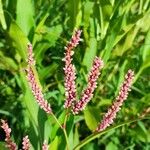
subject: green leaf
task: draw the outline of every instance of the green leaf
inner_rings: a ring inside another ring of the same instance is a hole
[[[3,150],[8,150],[6,147],[6,143],[4,142],[0,142],[0,149]]]
[[[119,70],[119,78],[117,78],[118,82],[117,89],[115,93],[115,97],[119,91],[121,83],[124,81],[124,76],[126,72],[125,71],[126,66],[128,62],[126,59]]]
[[[33,43],[32,41],[33,47],[37,41],[39,41],[40,37],[41,39],[41,34],[40,36],[41,32],[44,32],[42,30],[45,22],[49,15],[50,14],[46,13],[37,26],[35,30],[35,33],[33,37]]]
[[[108,2],[110,1],[105,0],[107,1],[101,0],[100,3],[99,7],[100,15],[100,20],[101,34],[101,40],[102,38],[103,40],[106,35],[109,24],[110,18],[111,17],[113,8],[112,7],[110,3]]]
[[[45,121],[47,122],[44,123],[44,140],[48,141],[49,139],[50,133],[52,129],[51,123],[49,119]],[[41,115],[40,117],[42,117]]]
[[[59,136],[56,136],[54,140],[53,140],[49,146],[49,150],[59,150],[59,145],[61,142]]]
[[[87,1],[84,5],[84,17],[83,15],[84,28],[87,29],[89,27],[90,23],[90,16],[92,12],[92,10],[94,3],[89,1]]]
[[[84,64],[87,68],[87,70],[90,70],[91,67],[95,56],[96,55],[97,47],[97,42],[95,38],[91,38],[89,42],[90,46],[89,44],[89,47],[86,48],[85,55],[83,61],[83,66]]]
[[[79,142],[79,136],[78,129],[78,125],[75,125],[75,130],[73,140],[73,144],[74,146],[78,144]]]
[[[11,58],[4,56],[4,55],[0,50],[0,61],[1,59],[0,64],[0,68],[7,70],[10,70],[12,72],[17,70],[18,68],[18,67],[14,60]]]
[[[51,142],[49,146],[49,150],[64,150],[66,146],[66,142],[62,135],[63,133],[61,135],[57,136],[55,136],[55,139]]]
[[[109,59],[110,58],[112,49],[114,44],[114,40],[116,36],[116,33],[114,32],[113,31],[111,35],[107,37],[106,43],[107,43],[104,49],[102,55],[101,53],[104,63],[106,64]]]
[[[150,61],[148,60],[147,60],[144,62],[143,63],[139,70],[136,74],[134,80],[135,83],[136,81],[139,77],[143,71],[145,69],[149,67],[150,67]]]
[[[89,143],[83,147],[82,150],[94,150],[94,145],[96,144],[92,143]]]
[[[8,33],[10,38],[12,41],[13,46],[14,46],[21,57],[24,61],[26,61],[27,55],[27,45],[29,42],[29,40],[28,39],[20,28],[16,23],[17,22],[12,21],[10,26],[9,31]]]
[[[147,33],[144,44],[143,45],[141,52],[143,60],[143,62],[144,62],[150,59],[150,28],[149,31]]]
[[[125,41],[117,46],[114,52],[114,54],[118,56],[122,56],[125,52],[131,48],[132,48],[135,37],[136,38],[139,28],[137,27],[133,28],[128,28],[131,29],[126,31],[128,32],[124,32],[122,35],[122,36],[126,34]]]
[[[42,26],[40,30],[44,29],[42,34],[41,32],[38,33],[37,31],[36,34],[34,36],[34,45],[36,41],[37,42],[41,41],[42,38],[42,42],[38,43],[35,47],[35,57],[38,63],[41,65],[41,63],[44,57],[45,52],[49,49],[48,48],[56,46],[56,43],[58,39],[59,39],[62,32],[62,27],[61,25],[58,25],[54,26],[50,28],[44,26],[43,28]]]
[[[58,64],[54,63],[49,66],[45,67],[43,67],[43,68],[39,70],[39,76],[41,81],[45,81],[45,79],[52,76],[53,74],[54,76],[54,73],[57,69],[58,68]]]
[[[69,135],[72,129],[73,129],[74,121],[74,116],[72,115],[71,114],[68,118],[67,124],[66,127],[67,134]]]
[[[54,26],[50,28],[46,27],[46,34],[43,36],[43,40],[47,40],[49,43],[50,47],[53,46],[57,45],[56,44],[56,42],[60,37],[60,35],[62,31],[62,25],[59,24],[59,25]]]
[[[89,40],[90,38],[94,38],[94,31],[95,33],[94,28],[94,24],[92,18],[90,17],[93,11],[93,9],[94,3],[92,2],[87,1],[84,6],[83,18],[83,22],[84,28],[83,29],[85,40],[86,44],[87,42],[88,48],[90,43]],[[90,25],[90,31],[89,33],[88,28]]]
[[[116,146],[113,142],[109,142],[106,146],[106,150],[118,150],[117,144]]]
[[[93,107],[86,107],[86,110],[85,108],[84,113],[85,121],[88,127],[91,131],[95,130],[98,124],[99,116],[99,112],[98,114],[99,110],[97,108]]]
[[[33,0],[26,0],[25,2],[21,0],[17,0],[16,16],[17,19],[16,20],[17,23],[22,30],[26,36],[28,35],[30,31],[34,26],[34,13],[33,4]]]
[[[0,21],[3,29],[6,30],[7,28],[7,27],[4,14],[2,3],[2,0],[0,0]]]
[[[60,129],[60,126],[57,124],[55,124],[51,133],[51,139],[54,139],[57,133],[58,129]],[[66,113],[67,112],[63,111],[58,118],[58,119],[61,125],[62,124],[64,123],[65,115],[66,117]]]
[[[73,29],[76,25],[77,18],[78,14],[79,10],[78,12],[80,4],[80,0],[68,0],[68,14],[69,18],[68,23],[70,28]]]

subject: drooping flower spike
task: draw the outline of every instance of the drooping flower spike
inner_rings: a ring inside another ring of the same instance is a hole
[[[29,150],[30,148],[30,142],[28,136],[28,135],[23,138],[22,147],[23,150]]]
[[[64,106],[66,108],[68,108],[72,106],[73,101],[75,101],[76,97],[76,88],[75,81],[76,77],[75,68],[73,64],[72,63],[72,56],[74,53],[72,50],[80,43],[78,42],[82,40],[80,39],[81,31],[82,30],[76,30],[74,35],[72,37],[70,41],[65,48],[65,56],[63,60],[65,63],[64,71],[65,73],[65,94],[66,98]]]
[[[134,78],[134,72],[132,70],[128,70],[127,74],[125,76],[125,80],[122,85],[120,89],[119,94],[116,99],[112,105],[108,110],[108,111],[104,116],[101,122],[98,126],[96,130],[97,132],[105,130],[107,127],[111,125],[116,117],[117,112],[122,108],[119,107],[121,107],[123,103],[127,98],[129,92]]]
[[[75,103],[75,104],[72,109],[73,114],[78,114],[80,110],[81,111],[84,110],[84,109],[89,101],[92,99],[93,95],[93,93],[95,89],[97,86],[97,80],[100,74],[100,70],[102,69],[104,64],[103,62],[100,58],[96,57],[95,58],[93,62],[93,65],[90,72],[89,71],[88,80],[88,84],[86,88],[83,92],[81,96],[81,99]]]
[[[35,75],[33,68],[34,64],[35,66],[35,61],[33,57],[32,46],[31,44],[28,44],[28,61],[27,59],[28,65],[26,70],[27,74],[27,78],[33,94],[36,100],[39,105],[46,113],[50,114],[52,113],[52,109],[51,109],[50,105],[47,100],[44,99],[44,94],[43,96],[42,90],[37,81]]]
[[[5,136],[6,147],[10,150],[17,150],[17,148],[16,143],[13,142],[10,137],[11,129],[11,127],[10,129],[6,121],[5,120],[1,120],[2,125],[1,126],[5,132],[6,138]]]

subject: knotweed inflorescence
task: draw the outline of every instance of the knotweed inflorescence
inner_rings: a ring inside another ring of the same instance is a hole
[[[94,90],[97,86],[97,80],[100,74],[101,69],[103,68],[104,64],[102,59],[96,56],[93,61],[92,67],[89,73],[88,74],[88,82],[87,87],[82,91],[80,100],[77,100],[76,87],[75,81],[76,77],[75,67],[72,63],[73,58],[72,57],[74,53],[73,49],[78,45],[81,40],[80,35],[81,37],[81,30],[75,30],[75,32],[71,39],[67,44],[65,48],[65,56],[63,60],[65,62],[64,73],[65,77],[64,81],[65,91],[65,100],[64,107],[73,113],[73,115],[76,115],[83,110],[84,110],[88,102],[92,99]],[[56,117],[53,113],[50,105],[47,100],[45,100],[39,83],[36,77],[35,62],[33,55],[32,45],[28,43],[28,46],[27,51],[28,49],[27,68],[26,70],[27,74],[27,79],[32,92],[36,100],[40,107],[41,108],[48,114],[49,114],[54,117],[55,120],[61,128],[63,130],[66,141],[67,149],[69,149],[68,139],[66,130],[65,126],[66,121],[62,126]],[[113,123],[117,113],[120,110],[123,103],[127,98],[129,92],[131,88],[132,82],[134,78],[134,73],[132,70],[128,70],[127,74],[125,75],[125,79],[121,87],[118,95],[116,99],[108,110],[108,111],[104,116],[101,122],[96,129],[96,132],[100,132],[104,130]],[[5,132],[6,136],[5,140],[6,142],[6,146],[11,150],[17,150],[17,146],[16,145],[10,138],[11,129],[9,128],[7,123],[3,120],[1,120],[2,125],[1,126]],[[28,136],[24,136],[22,144],[22,149],[25,150],[29,150],[30,148],[30,142]],[[42,150],[48,150],[48,143],[47,145],[44,141],[42,148]]]

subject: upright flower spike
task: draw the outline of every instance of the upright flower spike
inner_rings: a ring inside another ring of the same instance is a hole
[[[17,146],[16,145],[10,138],[11,128],[9,128],[8,124],[5,122],[7,121],[1,120],[2,125],[1,126],[5,132],[6,138],[5,137],[6,147],[10,150],[17,150]]]
[[[28,66],[26,70],[27,74],[27,78],[30,86],[32,90],[32,92],[36,100],[39,105],[46,113],[51,114],[52,112],[50,105],[47,101],[48,100],[45,100],[41,89],[36,79],[35,74],[33,68],[34,64],[35,66],[35,61],[33,57],[32,46],[31,44],[28,44],[28,58],[27,63],[28,61]]]
[[[67,108],[71,107],[73,101],[75,101],[76,97],[76,90],[75,81],[76,77],[75,68],[73,64],[72,63],[72,58],[73,52],[72,50],[80,43],[78,42],[82,40],[80,39],[81,31],[81,30],[76,30],[74,35],[72,37],[70,41],[65,48],[66,52],[65,51],[65,56],[63,60],[64,62],[65,60],[64,74],[65,72],[65,94],[66,98],[65,102],[64,107]]]
[[[30,148],[30,142],[28,136],[28,135],[23,138],[22,147],[23,150],[29,150]]]
[[[93,62],[93,65],[90,72],[89,71],[88,79],[88,83],[87,87],[83,92],[81,98],[78,102],[76,102],[72,109],[73,114],[77,114],[85,108],[87,104],[91,99],[93,97],[93,93],[95,89],[97,86],[97,80],[100,74],[100,71],[103,67],[103,61],[97,57],[96,56]]]
[[[120,89],[119,95],[116,98],[116,99],[112,105],[108,110],[108,112],[104,115],[103,119],[99,125],[98,126],[96,130],[97,132],[105,130],[105,129],[113,123],[113,121],[116,117],[117,112],[121,109],[120,107],[122,106],[123,102],[127,99],[128,93],[130,90],[132,83],[132,82],[134,78],[134,72],[132,70],[128,70],[127,74],[125,76],[125,80],[122,85]]]

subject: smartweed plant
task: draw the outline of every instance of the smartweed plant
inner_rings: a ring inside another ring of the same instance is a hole
[[[32,46],[29,42],[28,47],[28,56],[26,72],[26,76],[29,84],[29,88],[30,88],[34,96],[37,103],[44,112],[53,117],[56,122],[59,126],[59,127],[63,132],[66,142],[65,141],[66,144],[65,149],[70,150],[69,137],[69,136],[66,130],[68,118],[71,115],[77,115],[86,108],[87,105],[94,95],[93,94],[94,91],[97,86],[97,80],[99,77],[101,73],[101,71],[104,65],[104,63],[102,59],[96,56],[95,55],[91,69],[88,74],[88,82],[86,88],[81,92],[81,96],[79,100],[77,98],[76,75],[75,67],[72,62],[73,59],[74,49],[78,45],[81,40],[80,36],[81,36],[82,31],[80,30],[75,30],[75,32],[71,39],[67,44],[65,47],[65,55],[63,59],[62,59],[65,64],[64,68],[64,77],[65,97],[64,108],[66,113],[65,118],[62,125],[56,116],[47,100],[45,99],[40,85],[39,84],[35,75],[35,71],[34,69],[35,65],[34,54],[33,56]],[[75,150],[79,149],[87,143],[94,139],[98,137],[102,134],[106,132],[107,127],[108,127],[113,123],[117,113],[121,108],[123,102],[127,99],[129,91],[131,90],[131,86],[133,82],[134,78],[134,73],[135,72],[130,69],[129,69],[125,76],[124,81],[121,86],[118,95],[111,106],[103,117],[102,121],[101,121],[90,136],[86,138],[73,148]],[[2,125],[1,126],[5,132],[6,136],[5,140],[6,144],[6,147],[11,150],[17,150],[17,144],[11,140],[10,134],[11,130],[5,120],[1,120]],[[22,149],[25,150],[29,150],[31,146],[29,138],[29,136],[27,135],[23,137],[22,144]],[[48,150],[49,148],[48,149],[49,142],[45,140],[41,149],[44,150]],[[120,126],[124,124],[122,124],[117,126],[116,127]],[[131,122],[134,121],[133,119]]]

